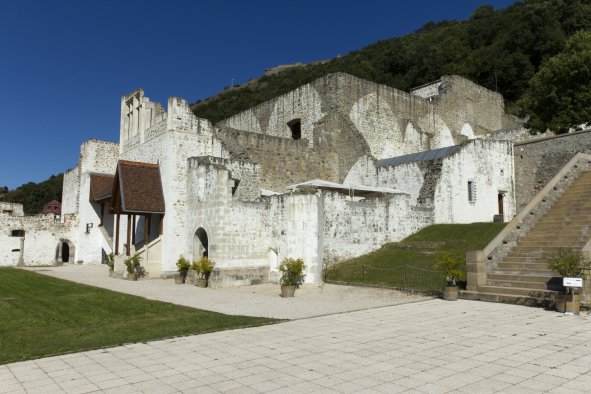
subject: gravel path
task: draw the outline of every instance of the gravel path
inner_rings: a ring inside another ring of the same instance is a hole
[[[413,295],[393,290],[334,285],[305,285],[298,289],[294,298],[281,298],[279,285],[267,284],[250,286],[202,289],[191,285],[175,285],[173,279],[148,279],[135,282],[109,277],[107,267],[103,265],[66,265],[59,267],[25,268],[47,275],[76,282],[171,303],[228,314],[267,317],[283,319],[298,319],[401,304],[430,299],[422,295]]]

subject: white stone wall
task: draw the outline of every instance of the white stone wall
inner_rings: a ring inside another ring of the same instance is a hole
[[[62,194],[62,199],[61,214],[70,214],[77,213],[79,209],[80,176],[80,170],[79,165],[73,168],[68,170],[64,173],[63,181]]]
[[[493,216],[499,212],[498,205],[498,192],[506,192],[504,212],[506,221],[510,221],[515,214],[515,196],[513,180],[514,170],[512,144],[506,141],[494,141],[474,140],[464,146],[452,156],[443,159],[441,177],[436,188],[434,200],[434,223],[458,223],[489,222],[493,220]],[[472,181],[475,186],[476,197],[474,202],[468,201],[468,181]]]
[[[0,217],[5,216],[24,216],[23,204],[18,203],[0,202]]]
[[[76,248],[76,262],[88,264],[100,264],[102,260],[102,251],[105,247],[105,239],[99,228],[100,220],[100,205],[90,202],[90,175],[94,173],[103,174],[115,174],[119,152],[119,146],[116,142],[94,140],[90,140],[83,143],[80,148],[80,158],[74,172],[78,172],[78,188],[75,193],[78,199],[77,206],[79,225],[76,232],[76,236],[71,240]],[[64,177],[64,190],[76,185],[72,177]],[[85,232],[88,224],[89,232]],[[104,215],[108,216],[107,208]]]
[[[422,228],[424,224],[417,222],[410,224],[413,220],[409,202],[409,196],[405,194],[387,195],[383,197],[356,200],[340,193],[332,192],[326,192],[322,194],[324,213],[324,264],[330,264],[367,253],[380,247],[385,243],[398,241],[411,234],[413,229]]]
[[[25,265],[54,265],[57,250],[61,239],[74,240],[78,223],[76,215],[67,215],[64,223],[60,223],[59,217],[52,215],[18,216],[0,215],[0,266],[13,266],[17,264],[22,250]],[[12,230],[24,230],[24,237],[12,236]]]

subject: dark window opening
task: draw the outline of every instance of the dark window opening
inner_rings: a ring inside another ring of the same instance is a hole
[[[468,201],[470,202],[474,202],[476,198],[475,193],[475,186],[473,181],[468,181]]]
[[[240,180],[236,179],[233,179],[234,183],[234,186],[232,188],[232,196],[234,196],[237,190],[240,183]]]
[[[11,235],[13,237],[24,237],[25,235],[25,231],[23,230],[12,230]]]
[[[298,117],[297,119],[292,120],[289,122],[287,124],[291,132],[293,140],[297,140],[301,139],[301,121]]]
[[[3,214],[7,214],[11,215],[13,214],[13,210],[3,210],[2,212]]]

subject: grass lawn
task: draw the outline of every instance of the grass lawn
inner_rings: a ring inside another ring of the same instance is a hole
[[[380,249],[363,256],[346,261],[327,271],[326,280],[353,283],[361,283],[398,288],[411,288],[421,290],[441,290],[444,280],[441,273],[436,270],[433,266],[435,258],[441,251],[448,250],[465,257],[465,251],[483,249],[502,229],[505,223],[475,223],[471,224],[450,224],[432,225],[412,235],[400,242],[386,244]]]
[[[74,283],[23,270],[10,268],[0,268],[0,364],[47,356],[106,347],[135,342],[141,342],[169,337],[269,324],[278,320],[264,318],[228,315],[179,306]]]

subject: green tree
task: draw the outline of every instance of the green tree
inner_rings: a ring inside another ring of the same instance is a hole
[[[567,40],[566,47],[562,52],[544,62],[538,71],[529,82],[529,90],[522,101],[525,108],[531,115],[529,126],[536,131],[543,131],[547,129],[557,131],[591,121],[591,30],[584,30],[576,33]]]

